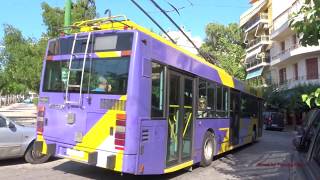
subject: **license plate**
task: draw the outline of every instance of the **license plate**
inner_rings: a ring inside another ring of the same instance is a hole
[[[75,150],[73,149],[67,149],[66,152],[67,155],[81,158],[84,158],[84,154],[86,154],[82,151]]]
[[[276,124],[272,124],[272,127],[277,127],[279,125]]]

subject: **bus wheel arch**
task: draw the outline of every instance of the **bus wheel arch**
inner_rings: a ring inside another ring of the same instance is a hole
[[[213,158],[216,153],[216,148],[217,146],[214,132],[212,129],[208,129],[205,133],[204,135],[202,144],[201,149],[201,160],[200,164],[202,167],[206,167],[210,165],[211,165]]]

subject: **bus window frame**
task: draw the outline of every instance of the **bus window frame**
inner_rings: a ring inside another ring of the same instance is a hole
[[[167,100],[168,87],[167,82],[168,84],[168,66],[165,64],[157,60],[153,59],[151,59],[150,64],[150,69],[151,67],[150,73],[151,71],[150,78],[150,82],[151,80],[150,87],[150,119],[153,120],[166,120],[168,115]],[[152,63],[155,63],[161,66],[163,66],[164,74],[164,85],[163,90],[164,88],[163,97],[163,116],[161,117],[152,117],[152,98]],[[143,62],[146,63],[148,62]]]

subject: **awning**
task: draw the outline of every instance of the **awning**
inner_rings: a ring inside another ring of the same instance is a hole
[[[261,76],[264,68],[263,67],[259,67],[261,68],[258,68],[249,72],[248,73],[246,79],[246,80],[256,77]]]
[[[240,17],[240,27],[242,26],[247,22],[255,15],[267,4],[267,0],[262,0],[257,2],[252,6],[254,7],[252,7],[243,14]]]

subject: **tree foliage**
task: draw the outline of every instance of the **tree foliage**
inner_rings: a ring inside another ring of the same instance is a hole
[[[320,33],[320,0],[305,0],[302,6],[298,12],[292,14],[291,20],[290,21],[290,25],[292,29],[300,35],[300,42],[303,46],[312,45],[319,45]]]
[[[244,80],[246,75],[245,69],[242,63],[245,53],[244,47],[242,46],[243,38],[243,33],[237,24],[233,23],[226,26],[219,24],[213,23],[209,23],[206,28],[206,36],[205,43],[201,46],[201,51],[215,58],[216,60],[215,64],[224,69],[230,74],[241,80]]]
[[[285,109],[289,111],[301,112],[309,110],[308,109],[308,107],[301,97],[302,94],[309,94],[315,91],[318,87],[319,86],[313,85],[305,85],[301,85],[296,87],[295,88],[282,91],[279,91],[275,92],[272,87],[270,87],[265,91],[264,95],[264,99],[266,100],[268,110],[269,109],[277,109],[277,110],[281,109]]]
[[[47,26],[47,36],[52,37],[57,37],[60,33],[61,32],[64,25],[64,10],[63,8],[55,7],[51,7],[48,3],[44,2],[41,5],[43,11],[42,14],[44,24]],[[91,19],[95,18],[97,15],[96,11],[95,2],[94,0],[77,0],[76,3],[72,3],[72,11],[71,9],[72,17],[72,23],[79,21]]]
[[[22,91],[28,89],[37,90],[39,86],[40,78],[40,74],[42,63],[43,56],[45,51],[43,44],[43,40],[38,42],[30,38],[25,38],[19,30],[10,25],[4,25],[4,29],[5,33],[4,40],[5,49],[3,53],[4,59],[1,61],[5,68],[3,70],[3,80],[2,89],[9,92],[16,91]]]
[[[5,46],[5,49],[0,52],[0,93],[18,93],[25,92],[29,90],[38,91],[39,89],[42,64],[47,44],[49,38],[57,37],[61,31],[59,30],[63,27],[64,21],[64,11],[62,8],[52,7],[44,2],[42,6],[43,13],[42,14],[44,23],[47,27],[47,32],[43,33],[43,36],[38,40],[26,37],[23,36],[21,31],[10,25],[4,25],[4,37],[1,44]],[[94,18],[96,15],[96,9],[94,4],[94,0],[78,0],[72,4],[72,10],[73,22]]]
[[[301,97],[303,102],[304,102],[309,106],[307,107],[311,108],[315,105],[316,107],[320,107],[320,89],[319,87],[316,91],[309,94],[303,94]]]

